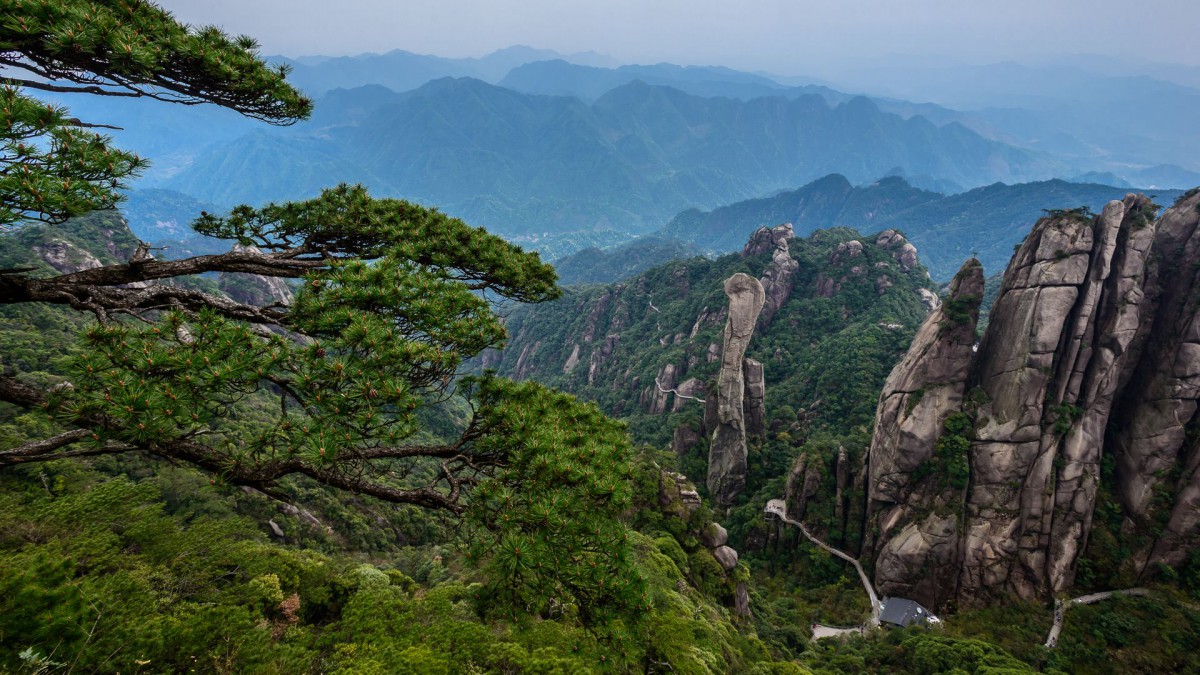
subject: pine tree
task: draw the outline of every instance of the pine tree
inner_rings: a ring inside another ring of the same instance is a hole
[[[218,483],[246,486],[283,499],[280,482],[299,475],[332,488],[448,512],[464,520],[471,559],[492,571],[492,597],[520,611],[575,611],[584,622],[595,623],[645,602],[620,519],[629,504],[630,446],[624,428],[590,406],[532,383],[518,384],[489,375],[459,379],[464,360],[503,343],[506,333],[491,304],[498,299],[537,303],[558,296],[554,270],[532,253],[432,209],[393,199],[373,199],[363,187],[341,185],[305,202],[236,207],[226,218],[203,214],[194,225],[199,232],[236,243],[228,253],[168,261],[153,258],[144,244],[127,262],[46,277],[28,269],[0,270],[0,303],[50,303],[92,314],[96,320],[66,384],[48,390],[19,375],[0,374],[0,400],[55,422],[62,433],[0,450],[0,467],[75,457],[134,452],[200,468]],[[286,124],[307,116],[311,103],[285,81],[286,71],[262,63],[251,38],[229,38],[215,28],[189,29],[152,4],[135,0],[0,0],[0,64],[30,72],[32,79],[5,76],[0,175],[0,224],[39,220],[52,222],[115,203],[121,183],[145,163],[26,94],[28,89],[156,98],[188,104],[215,103],[272,123]],[[264,306],[238,302],[187,280],[211,271],[298,280],[294,300]],[[433,434],[422,425],[429,411],[454,395],[470,409],[452,433]]]
[[[145,160],[111,146],[108,139],[86,129],[96,126],[70,117],[65,109],[29,97],[23,89],[120,97],[144,97],[190,105],[212,103],[273,124],[291,124],[308,116],[312,102],[286,82],[287,67],[272,67],[257,57],[257,43],[247,36],[231,37],[213,26],[191,31],[162,9],[141,0],[0,0],[0,91],[0,227],[32,218],[52,222],[92,210],[109,208],[119,200],[119,187],[145,167]]]

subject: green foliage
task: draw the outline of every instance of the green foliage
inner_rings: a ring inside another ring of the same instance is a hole
[[[944,424],[944,431],[935,444],[934,460],[936,464],[936,470],[944,479],[948,487],[957,490],[966,489],[970,477],[969,452],[974,423],[968,415],[960,412],[949,415]]]
[[[4,0],[0,10],[8,18],[0,29],[0,41],[7,64],[47,78],[89,85],[72,90],[120,95],[153,95],[167,100],[191,103],[212,102],[264,121],[286,124],[308,117],[312,103],[285,82],[286,68],[269,66],[257,56],[257,43],[248,36],[230,37],[213,26],[194,29],[177,21],[172,15],[150,2],[110,3],[91,0]]]
[[[770,258],[766,254],[750,258],[733,255],[711,260],[697,258],[669,263],[614,286],[577,288],[555,302],[514,309],[506,324],[514,336],[496,366],[503,375],[520,373],[594,401],[607,413],[625,418],[636,441],[662,446],[674,428],[686,423],[697,429],[702,406],[684,399],[680,410],[664,417],[646,414],[638,401],[668,363],[676,366],[676,384],[688,377],[704,382],[714,381],[719,364],[709,358],[710,345],[720,345],[727,299],[721,290],[724,280],[738,271],[760,277]],[[839,243],[859,236],[851,230],[817,232],[810,238],[790,241],[790,253],[800,263],[792,296],[767,328],[756,332],[747,355],[764,363],[770,404],[765,414],[772,420],[772,435],[785,431],[798,444],[809,430],[803,426],[847,428],[871,423],[879,386],[904,350],[925,313],[915,289],[928,285],[922,274],[898,272],[891,254],[866,240],[862,259],[831,265],[829,256]],[[682,459],[688,476],[702,483],[704,444]],[[876,271],[883,264],[894,285],[880,293],[875,284],[877,274],[851,273],[852,265]],[[843,279],[839,292],[828,298],[817,293],[821,278]],[[778,446],[767,450],[781,453],[777,464],[787,464],[794,452]],[[574,368],[565,367],[578,344],[579,351]],[[792,406],[792,414],[784,416],[776,406]],[[803,407],[806,424],[799,424],[797,408]]]
[[[1140,672],[1194,672],[1200,668],[1200,643],[1197,639],[1200,629],[1200,614],[1190,602],[1169,589],[1164,588],[1150,597],[1119,597],[1096,604],[1073,607],[1068,614],[1058,647],[1048,660],[1047,667],[1067,672],[1117,673]]]
[[[472,493],[467,512],[471,522],[479,525],[467,534],[469,561],[482,563],[496,578],[490,590],[508,612],[523,608],[538,615],[571,608],[586,625],[603,624],[623,615],[649,608],[643,582],[632,567],[626,528],[619,518],[631,506],[631,448],[623,426],[604,417],[594,406],[580,403],[568,395],[550,391],[534,383],[517,384],[491,377],[475,381],[491,433],[479,443],[481,452],[512,453],[508,465]]]
[[[938,329],[944,332],[949,331],[956,327],[968,324],[977,313],[981,298],[973,295],[962,295],[958,297],[944,299],[941,309],[943,317]]]
[[[0,165],[4,170],[0,174],[0,227],[30,219],[56,223],[92,210],[110,208],[120,200],[119,190],[125,179],[135,177],[147,164],[133,154],[111,148],[104,136],[82,129],[73,122],[64,108],[52,106],[24,95],[16,88],[0,85]]]

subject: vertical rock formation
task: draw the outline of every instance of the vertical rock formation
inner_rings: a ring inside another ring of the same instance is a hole
[[[758,320],[758,327],[761,331],[768,326],[791,295],[794,287],[794,278],[800,266],[790,255],[788,240],[794,238],[793,227],[791,222],[771,228],[761,227],[752,234],[742,252],[742,256],[758,255],[767,251],[772,251],[772,262],[764,271],[760,281],[763,286],[765,295],[764,305]]]
[[[1140,575],[1160,563],[1179,565],[1200,542],[1200,422],[1196,414],[1200,385],[1200,193],[1192,193],[1153,222],[1157,207],[1140,195],[1109,203],[1097,217],[1080,210],[1055,212],[1037,223],[1008,266],[986,333],[975,353],[971,352],[975,306],[961,300],[982,290],[980,270],[964,266],[946,303],[924,324],[908,354],[892,373],[881,396],[868,463],[868,522],[878,528],[878,537],[865,551],[875,557],[877,583],[884,590],[937,606],[954,598],[964,607],[1007,595],[1043,600],[1071,588],[1079,559],[1088,544],[1096,502],[1105,489],[1114,494],[1124,514],[1122,533],[1141,548],[1121,565]],[[927,479],[952,446],[965,448],[970,476],[964,504],[957,506],[954,491],[931,489]],[[1116,460],[1112,481],[1101,486],[1104,454]],[[965,312],[961,333],[945,330],[947,320]]]
[[[952,475],[952,463],[965,461],[946,452],[935,458],[938,439],[943,435],[948,417],[961,410],[975,341],[975,330],[984,287],[983,269],[978,260],[970,259],[953,279],[947,301],[932,313],[919,330],[908,353],[893,370],[884,385],[876,415],[874,435],[867,458],[868,518],[881,541],[875,569],[875,584],[881,593],[912,598],[933,607],[951,599],[955,586],[944,582],[957,576],[959,560],[958,536],[962,489]]]
[[[1200,443],[1196,442],[1200,421],[1196,416],[1200,387],[1200,264],[1200,194],[1192,194],[1165,213],[1156,225],[1146,284],[1146,300],[1154,309],[1153,323],[1149,328],[1143,356],[1128,385],[1119,411],[1122,422],[1114,440],[1119,498],[1131,523],[1145,527],[1158,517],[1167,519],[1161,535],[1149,550],[1141,551],[1137,561],[1141,566],[1181,563],[1200,542]]]
[[[1068,586],[1094,502],[1101,441],[1119,368],[1114,356],[1126,350],[1116,341],[1097,354],[1098,337],[1110,338],[1096,322],[1138,316],[1126,299],[1107,292],[1118,243],[1122,245],[1120,276],[1140,280],[1149,234],[1132,233],[1126,215],[1142,198],[1129,197],[1125,202],[1110,202],[1098,218],[1068,212],[1041,220],[1010,262],[972,373],[985,402],[978,409],[971,453],[972,484],[968,498],[959,595],[972,601],[994,592],[1008,592],[1024,598],[1045,598],[1054,589]],[[1051,533],[1058,528],[1062,539],[1051,544]],[[1062,501],[1056,529],[1054,522],[1060,496]]]
[[[743,357],[765,299],[764,287],[758,280],[743,273],[736,273],[725,282],[725,293],[730,300],[717,385],[717,418],[710,445],[708,464],[707,486],[715,502],[727,508],[744,488],[747,470],[747,453],[745,419],[743,405],[744,396]]]

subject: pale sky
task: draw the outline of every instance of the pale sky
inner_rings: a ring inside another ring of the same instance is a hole
[[[712,64],[791,75],[815,74],[831,63],[896,54],[946,56],[977,64],[1006,60],[1031,61],[1050,55],[1085,53],[1200,66],[1200,1],[1188,0],[796,0],[336,0],[156,0],[182,20],[194,24],[216,24],[229,32],[250,34],[261,41],[264,54],[303,55],[346,55],[399,49],[442,56],[478,56],[517,43],[569,53],[592,50],[632,63]]]

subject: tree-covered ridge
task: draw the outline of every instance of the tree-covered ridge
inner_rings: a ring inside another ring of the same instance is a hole
[[[629,419],[638,440],[660,444],[669,439],[674,428],[701,415],[703,404],[661,392],[694,378],[702,385],[693,394],[702,399],[716,373],[728,300],[722,292],[723,281],[738,271],[759,277],[771,263],[770,253],[746,256],[734,254],[715,259],[696,258],[672,262],[615,285],[573,288],[555,302],[513,309],[505,323],[513,337],[502,353],[485,355],[482,362],[514,377],[536,379],[597,402],[605,412]],[[930,285],[921,267],[904,270],[892,251],[849,229],[819,231],[808,238],[791,240],[790,254],[799,264],[793,291],[769,325],[757,329],[746,356],[764,363],[769,416],[785,429],[797,421],[797,411],[816,424],[846,428],[870,422],[878,386],[926,314],[919,290]],[[859,255],[838,254],[838,245],[853,241],[862,246]],[[663,404],[654,414],[648,412],[655,397]]]
[[[674,260],[694,257],[700,253],[699,248],[682,240],[648,236],[605,249],[588,247],[554,261],[554,265],[561,285],[613,283]]]

